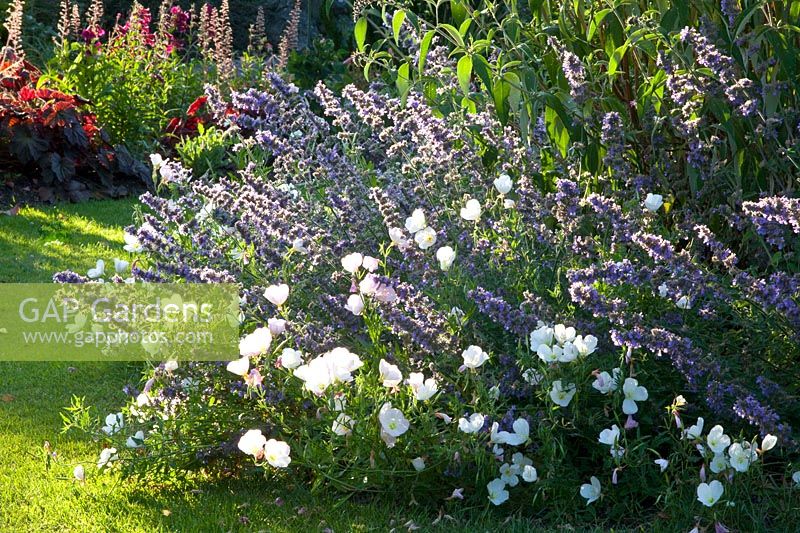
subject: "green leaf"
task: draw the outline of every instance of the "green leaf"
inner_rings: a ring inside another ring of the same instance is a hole
[[[401,9],[395,12],[392,18],[392,26],[395,43],[399,45],[399,35],[401,27],[406,18],[406,12]]]
[[[435,32],[434,30],[429,30],[424,36],[421,42],[420,49],[418,69],[420,76],[423,75],[425,63]]]
[[[358,50],[363,52],[365,48],[366,37],[367,31],[367,21],[365,17],[362,17],[355,23],[354,34]]]
[[[450,7],[451,15],[456,24],[461,24],[466,19],[467,13],[466,8],[463,3],[457,0],[451,0]]]
[[[494,97],[493,92],[492,74],[491,67],[486,59],[481,54],[474,54],[472,57],[474,71],[481,80],[492,98]]]
[[[496,111],[500,120],[503,125],[506,125],[508,120],[509,112],[508,98],[510,93],[510,84],[504,79],[499,79],[494,85],[493,92]]]
[[[402,99],[405,99],[410,87],[410,66],[408,62],[404,62],[398,69],[398,74],[396,84],[398,91]]]
[[[613,11],[607,8],[599,11],[595,15],[591,21],[588,28],[587,33],[587,41],[591,41],[597,30],[606,16]]]
[[[446,35],[452,42],[461,48],[465,48],[465,44],[463,39],[461,35],[457,29],[451,25],[447,24],[442,24],[438,26]]]
[[[457,76],[460,85],[465,94],[469,94],[470,90],[470,86],[473,64],[471,57],[468,55],[464,55],[459,60],[457,66]]]
[[[627,41],[615,50],[613,54],[609,60],[608,69],[608,75],[613,76],[616,72],[619,65],[628,49],[630,43]]]

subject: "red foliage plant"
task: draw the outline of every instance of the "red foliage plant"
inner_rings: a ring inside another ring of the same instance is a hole
[[[76,201],[88,198],[91,188],[103,195],[116,196],[127,192],[127,188],[118,183],[120,178],[147,184],[151,177],[146,166],[134,159],[124,147],[111,145],[105,132],[97,126],[95,115],[84,108],[89,102],[79,96],[37,86],[40,72],[28,62],[11,57],[0,63],[0,166],[31,180],[38,188],[42,199],[64,198]]]

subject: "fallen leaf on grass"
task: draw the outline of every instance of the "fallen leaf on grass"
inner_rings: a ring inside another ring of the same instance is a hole
[[[14,401],[15,397],[13,395],[9,394],[3,394],[1,395],[0,396],[0,401],[2,401],[8,403]]]
[[[20,210],[20,206],[19,205],[15,205],[15,206],[8,210],[2,211],[2,215],[3,214],[10,216],[17,216]]]

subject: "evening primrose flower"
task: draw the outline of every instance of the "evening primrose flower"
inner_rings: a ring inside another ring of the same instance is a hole
[[[724,434],[724,428],[720,425],[715,425],[709,432],[707,436],[707,443],[710,449],[716,454],[720,454],[724,452],[726,448],[730,445],[731,441],[730,437]]]
[[[413,211],[411,216],[407,218],[405,222],[405,226],[406,230],[413,234],[417,233],[427,227],[426,219],[424,213],[422,209],[417,208]]]
[[[288,369],[294,369],[300,366],[303,362],[303,354],[301,351],[290,348],[284,348],[279,359],[281,366]]]
[[[686,295],[682,296],[676,301],[676,305],[679,309],[686,310],[691,308],[691,302],[690,300]]]
[[[344,436],[348,435],[352,433],[352,428],[354,421],[351,417],[341,412],[337,417],[332,424],[332,429],[333,433],[339,436]]]
[[[102,428],[102,431],[109,435],[114,435],[124,427],[124,420],[123,415],[120,411],[120,413],[112,413],[108,415],[105,419],[105,424]]]
[[[403,229],[394,227],[389,229],[389,235],[390,239],[395,246],[401,251],[405,251],[411,245],[405,234]]]
[[[409,429],[410,425],[409,421],[405,418],[404,414],[398,409],[393,407],[390,402],[384,403],[379,412],[379,419],[383,432],[394,438],[401,436]]]
[[[276,468],[286,468],[291,463],[290,448],[286,442],[269,439],[264,446],[264,457],[270,465]]]
[[[751,446],[749,442],[745,441],[741,443],[736,442],[730,445],[728,451],[730,464],[737,472],[746,472],[749,468],[750,464],[754,463],[757,459],[757,453]]]
[[[517,486],[519,482],[517,471],[513,466],[508,463],[504,463],[499,469],[500,475],[500,479],[509,486],[512,487]]]
[[[509,492],[505,488],[506,483],[498,477],[487,484],[488,499],[495,505],[498,506],[507,501],[509,497]]]
[[[424,470],[426,466],[424,459],[421,457],[417,457],[411,460],[412,465],[417,472],[420,472]]]
[[[659,458],[654,461],[655,464],[659,466],[661,472],[663,473],[667,468],[669,464],[669,461],[665,459]]]
[[[710,469],[714,473],[720,473],[727,469],[729,465],[726,456],[722,453],[716,453],[713,457],[709,465]]]
[[[538,477],[538,473],[535,467],[531,465],[524,465],[521,472],[521,476],[524,481],[529,483],[537,481]]]
[[[114,461],[118,460],[117,452],[116,448],[104,448],[101,452],[98,461],[97,466],[98,470],[108,466]]]
[[[116,258],[115,257],[114,262],[115,272],[118,274],[122,274],[126,272],[130,264],[129,261],[124,260]]]
[[[278,307],[282,306],[287,300],[289,295],[290,289],[287,284],[280,284],[276,285],[271,285],[264,290],[264,297],[273,304]]]
[[[795,471],[792,475],[792,480],[798,488],[799,486],[800,488],[800,471]]]
[[[125,445],[129,448],[139,448],[143,446],[143,442],[145,438],[144,432],[140,430],[136,432],[133,436],[128,438]]]
[[[89,269],[87,273],[87,277],[91,279],[96,279],[102,277],[105,273],[105,263],[103,259],[98,259],[94,268]]]
[[[420,249],[425,250],[431,247],[436,243],[437,237],[436,231],[432,227],[427,227],[415,233],[414,239]]]
[[[249,356],[244,355],[242,358],[229,362],[226,367],[227,370],[232,373],[239,376],[244,376],[249,372],[249,363],[250,365]]]
[[[566,341],[563,345],[561,352],[558,357],[558,361],[562,363],[569,363],[577,359],[579,353],[576,347],[571,341]]]
[[[554,332],[553,328],[542,324],[542,326],[530,333],[530,347],[532,351],[538,351],[540,346],[544,345],[549,347],[553,343]]]
[[[544,362],[550,364],[558,362],[562,358],[563,350],[560,346],[556,345],[551,346],[544,344],[540,344],[537,350],[537,354],[540,359]]]
[[[431,398],[438,390],[438,385],[435,379],[433,377],[425,379],[423,373],[410,373],[406,382],[413,390],[415,397],[418,401],[425,401]]]
[[[264,450],[267,440],[262,434],[261,430],[247,430],[240,438],[236,446],[244,453],[251,456],[258,460],[263,456]]]
[[[513,433],[505,431],[498,431],[500,425],[496,422],[492,425],[491,432],[491,442],[499,444],[505,444],[513,446],[518,446],[524,444],[529,439],[529,424],[525,418],[519,418],[512,424]]]
[[[363,256],[362,266],[369,272],[373,272],[379,268],[379,259],[369,256]]]
[[[384,387],[396,387],[401,383],[403,378],[400,369],[395,365],[389,363],[382,358],[379,363],[379,371],[381,380]]]
[[[485,362],[489,360],[489,356],[480,346],[472,345],[462,352],[462,356],[464,363],[465,368],[475,369],[478,368],[484,364]]]
[[[348,298],[344,308],[352,313],[353,315],[358,316],[362,314],[365,306],[363,298],[358,294],[351,294]]]
[[[661,283],[658,287],[658,293],[660,297],[665,298],[667,297],[668,293],[668,287],[665,283]]]
[[[663,196],[658,194],[648,193],[644,201],[644,205],[647,210],[654,212],[658,210],[663,204]]]
[[[479,413],[474,413],[468,418],[460,418],[458,421],[458,427],[460,431],[469,434],[475,434],[483,428],[485,421],[484,415]]]
[[[724,493],[724,486],[717,480],[713,480],[709,483],[702,483],[697,486],[697,498],[705,507],[711,507],[716,504]]]
[[[598,500],[601,494],[601,486],[599,481],[597,477],[591,476],[589,484],[582,484],[579,491],[581,496],[587,500],[586,504],[588,505]]]
[[[126,232],[123,237],[125,244],[123,247],[124,250],[130,253],[138,253],[143,251],[143,247],[139,240],[136,236]]]
[[[603,444],[613,447],[617,446],[620,435],[620,429],[615,423],[611,428],[602,430],[599,435],[598,441]]]
[[[83,465],[79,464],[80,465],[75,466],[73,470],[73,474],[74,478],[78,481],[83,482],[85,481],[85,469]]]
[[[585,357],[593,353],[596,349],[598,343],[598,339],[592,335],[582,336],[578,335],[572,343],[581,357]]]
[[[557,380],[552,383],[552,388],[550,392],[550,396],[553,402],[562,407],[568,406],[576,392],[576,386],[572,383],[565,385],[563,385],[561,380]]]
[[[352,274],[358,271],[358,269],[362,266],[363,262],[363,255],[359,253],[355,252],[344,256],[341,260],[341,264],[344,270]]]
[[[493,181],[494,188],[502,195],[508,194],[511,190],[513,186],[513,181],[508,174],[502,174]]]
[[[291,249],[299,253],[304,254],[308,254],[309,252],[308,248],[306,247],[304,239],[300,238],[297,238],[293,240]]]
[[[243,357],[251,357],[260,355],[266,353],[270,347],[272,340],[272,334],[269,327],[261,327],[256,329],[251,333],[242,338],[239,343],[239,355]]]
[[[567,342],[571,342],[575,340],[576,336],[576,331],[574,327],[568,327],[563,324],[556,324],[553,329],[554,336],[557,342],[562,345]]]
[[[164,370],[168,372],[168,373],[172,373],[173,372],[179,368],[179,364],[178,361],[174,360],[169,360],[164,363]]]
[[[623,413],[627,415],[638,413],[637,401],[644,401],[648,399],[648,392],[646,388],[638,385],[638,381],[633,378],[626,378],[623,385],[623,391],[625,398],[622,405]]]
[[[696,423],[684,431],[684,438],[695,439],[699,438],[703,431],[704,425],[704,421],[703,417],[699,417]]]
[[[761,451],[762,453],[770,450],[774,448],[777,443],[777,437],[771,434],[767,434],[762,440],[761,447]]]
[[[475,199],[471,199],[466,202],[465,207],[461,208],[460,213],[461,218],[467,221],[476,221],[480,218],[482,209],[479,201]]]
[[[440,268],[444,271],[448,271],[452,265],[455,259],[456,254],[452,247],[448,246],[443,246],[438,249],[436,253],[436,257],[439,263]]]

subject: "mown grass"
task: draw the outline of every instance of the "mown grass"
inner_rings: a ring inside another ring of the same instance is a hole
[[[123,532],[178,531],[319,531],[329,528],[335,531],[404,531],[418,527],[423,531],[523,531],[552,530],[519,517],[510,517],[484,509],[460,509],[454,504],[446,509],[454,518],[442,518],[436,525],[437,506],[416,504],[412,499],[348,499],[336,494],[312,495],[300,486],[254,479],[198,484],[187,489],[165,488],[158,490],[98,473],[95,467],[100,445],[76,434],[61,435],[60,413],[74,395],[86,397],[86,403],[95,406],[97,415],[115,410],[124,402],[123,385],[137,381],[141,368],[137,363],[0,362],[0,531],[118,531]],[[0,282],[48,282],[55,271],[70,269],[83,273],[99,258],[110,260],[122,254],[122,228],[131,223],[136,203],[133,199],[95,202],[49,208],[23,208],[17,216],[0,217]],[[74,481],[72,471],[78,463],[86,467],[86,483]]]

